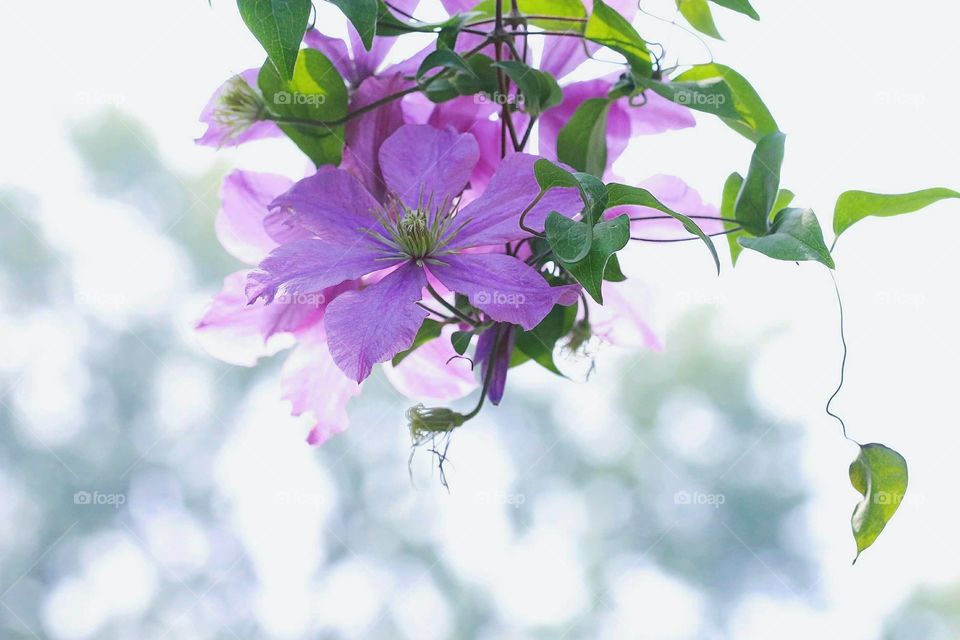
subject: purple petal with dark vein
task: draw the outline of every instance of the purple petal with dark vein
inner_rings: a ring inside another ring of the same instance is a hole
[[[487,375],[492,375],[487,391],[487,398],[495,405],[499,405],[503,397],[516,336],[514,327],[500,325],[499,327],[495,326],[487,330],[479,336],[475,357],[482,364],[481,371],[482,380],[486,380]],[[498,328],[500,333],[499,344],[496,345],[496,354],[492,353],[497,340]],[[492,365],[493,373],[488,373]]]
[[[408,262],[376,283],[361,290],[346,293],[337,298],[327,309],[325,321],[330,351],[336,363],[350,379],[360,382],[369,376],[375,364],[389,360],[398,353],[410,347],[428,312],[416,304],[421,298],[426,279],[423,269]]]
[[[284,244],[276,249],[249,275],[246,287],[246,294],[250,302],[262,299],[268,303],[278,299],[284,301],[299,301],[328,288],[392,266],[395,262],[383,261],[367,242],[357,242],[353,244],[331,243],[318,239],[307,239]]]
[[[534,164],[540,158],[527,154],[517,153],[508,156],[502,161],[482,196],[472,202],[459,212],[458,217],[469,221],[452,241],[450,247],[465,248],[500,244],[530,236],[519,227],[520,215],[540,191],[534,173]],[[551,189],[527,216],[525,224],[532,229],[542,230],[545,219],[552,210],[567,216],[577,215],[583,207],[578,190],[573,188]]]
[[[442,265],[429,264],[429,271],[448,289],[466,295],[472,304],[496,321],[518,324],[528,331],[539,324],[561,298],[569,298],[567,288],[552,288],[537,271],[518,259],[504,254],[461,254],[441,256]]]
[[[373,212],[380,209],[380,205],[354,175],[342,170],[322,170],[298,182],[288,191],[275,199],[271,204],[272,209],[278,207],[290,210],[292,224],[305,228],[318,237],[331,242],[342,242],[352,244],[358,242],[373,247],[373,241],[366,232],[371,231],[383,234],[383,229]]]
[[[440,130],[427,125],[405,125],[385,141],[380,150],[380,164],[387,187],[411,208],[419,207],[421,200],[432,198],[435,206],[458,195],[468,183],[472,172],[479,159],[479,148],[473,136],[449,130]]]

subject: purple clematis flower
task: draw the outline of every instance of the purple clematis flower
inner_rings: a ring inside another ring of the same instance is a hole
[[[551,287],[536,270],[510,254],[478,252],[477,248],[495,246],[527,237],[518,224],[518,217],[539,190],[532,170],[537,157],[515,153],[503,161],[484,194],[460,210],[456,203],[480,156],[473,136],[423,125],[405,125],[384,143],[378,157],[389,195],[378,202],[351,174],[340,170],[323,171],[300,182],[271,204],[288,212],[297,225],[314,236],[284,244],[273,251],[248,278],[247,295],[251,302],[302,296],[375,273],[384,274],[377,283],[341,294],[327,306],[325,321],[328,345],[335,362],[352,380],[364,381],[376,363],[386,361],[410,345],[428,312],[418,305],[430,276],[451,291],[466,295],[473,305],[495,321],[516,324],[528,330],[536,326],[557,303],[572,303],[577,295],[568,287]],[[576,189],[555,189],[528,213],[527,224],[541,227],[549,211],[574,216],[582,207]]]

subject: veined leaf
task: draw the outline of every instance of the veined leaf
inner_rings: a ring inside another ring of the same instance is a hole
[[[658,199],[645,189],[615,183],[607,186],[608,200],[606,208],[610,209],[620,206],[630,205],[647,207],[655,209],[667,214],[680,222],[688,232],[700,238],[707,246],[714,260],[718,273],[720,272],[720,265],[719,256],[712,239],[702,231],[699,225],[686,215],[676,212],[661,203]]]
[[[601,0],[594,0],[592,13],[589,18],[584,33],[586,38],[620,53],[625,57],[633,72],[634,76],[648,78],[652,77],[652,59],[646,44],[634,27],[621,15]]]
[[[908,472],[906,460],[897,452],[883,445],[874,443],[861,446],[860,453],[849,469],[849,474],[852,485],[865,498],[855,506],[851,521],[853,532],[857,547],[857,559],[863,551],[874,543],[897,510],[905,495],[908,484]]]
[[[308,24],[311,7],[311,0],[238,0],[237,4],[242,18],[247,27],[264,48],[271,62],[282,79],[290,80],[293,74],[298,52]]]
[[[749,0],[710,0],[720,6],[727,8],[745,15],[755,20],[759,20],[760,19],[759,15],[751,5]]]
[[[607,144],[606,140],[608,117],[611,101],[606,98],[591,98],[583,102],[559,133],[557,143],[557,152],[559,160],[580,171],[601,177],[606,170],[607,158]]]
[[[609,262],[616,252],[624,248],[628,243],[630,238],[630,221],[628,216],[622,215],[612,220],[599,223],[593,228],[593,239],[588,256],[575,263],[569,263],[559,260],[560,264],[571,274],[598,303],[603,304],[602,291],[602,285],[607,268]]]
[[[766,235],[769,223],[769,217],[775,203],[779,191],[780,175],[784,154],[785,136],[780,132],[765,135],[758,143],[752,157],[749,171],[743,184],[735,205],[735,217],[747,231],[756,236]]]
[[[737,240],[743,247],[757,251],[775,259],[787,261],[817,261],[834,270],[835,265],[829,250],[824,242],[821,228],[813,211],[809,209],[787,208],[778,213],[768,234],[761,237],[742,237]]]
[[[960,198],[960,193],[946,188],[934,188],[905,194],[888,195],[857,191],[849,191],[842,194],[837,200],[833,222],[834,232],[837,237],[855,223],[869,216],[890,217],[915,212],[943,199]]]
[[[640,85],[677,104],[706,113],[737,122],[742,121],[743,117],[736,108],[736,103],[730,88],[722,77],[709,77],[704,79],[678,80],[668,82],[664,82],[643,78],[637,79]]]
[[[740,174],[735,172],[730,175],[726,181],[723,189],[720,212],[721,216],[724,220],[723,225],[725,230],[731,230],[741,225],[730,221],[735,219],[735,207],[736,201],[743,184],[743,178]],[[732,262],[734,267],[743,248],[737,240],[745,234],[744,230],[726,234]]]
[[[271,113],[281,117],[302,118],[320,122],[331,122],[346,116],[348,99],[346,86],[335,67],[321,52],[311,49],[303,49],[299,52],[291,81],[283,81],[273,64],[268,61],[263,66],[258,77],[258,85]],[[281,128],[287,135],[318,167],[327,164],[339,165],[341,159],[344,142],[343,126],[329,127],[311,125],[279,124]]]
[[[707,0],[676,0],[677,7],[686,20],[698,31],[707,35],[721,40],[723,39],[719,33],[716,26]]]
[[[503,69],[520,90],[523,96],[524,111],[531,116],[538,116],[548,109],[558,105],[563,101],[563,92],[556,80],[551,74],[534,69],[521,62],[515,61],[503,61],[493,66]]]
[[[545,222],[545,234],[554,255],[562,261],[574,263],[585,258],[589,253],[593,240],[593,225],[585,222],[572,219],[555,212],[551,212]]]
[[[366,50],[371,50],[373,38],[377,31],[377,23],[380,10],[380,0],[328,0],[339,7],[357,31]]]
[[[674,78],[676,82],[699,82],[719,79],[723,81],[732,96],[732,106],[738,117],[732,118],[720,115],[723,122],[742,135],[755,142],[767,134],[777,132],[779,128],[774,118],[752,85],[738,72],[727,66],[715,63],[695,66]]]

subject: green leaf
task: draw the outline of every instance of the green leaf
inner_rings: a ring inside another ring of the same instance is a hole
[[[608,117],[611,101],[605,98],[592,98],[582,102],[571,118],[558,134],[557,145],[558,159],[579,171],[601,177],[606,170],[607,158],[607,147],[606,138]]]
[[[545,233],[552,251],[560,261],[573,263],[583,259],[589,254],[593,240],[593,225],[580,221],[574,220],[556,212],[551,212],[545,222]]]
[[[813,211],[809,209],[787,208],[778,213],[768,234],[761,237],[742,237],[738,240],[743,247],[757,251],[775,259],[789,261],[817,261],[832,269],[836,268],[834,262],[824,241],[821,228]]]
[[[838,198],[834,214],[833,226],[835,235],[838,236],[855,223],[868,216],[888,217],[915,212],[943,199],[960,198],[960,193],[946,188],[935,188],[906,194],[888,195],[857,191],[847,191]]]
[[[465,59],[455,52],[449,49],[437,49],[426,56],[419,66],[416,75],[418,82],[423,79],[427,72],[438,67],[455,70],[473,77],[479,80],[471,67]]]
[[[263,47],[279,75],[286,81],[292,78],[299,49],[308,25],[309,16],[312,4],[310,0],[238,0],[237,4],[242,18],[247,27]]]
[[[756,236],[766,235],[769,223],[769,217],[779,192],[780,175],[784,154],[785,136],[780,132],[765,135],[758,143],[752,157],[749,171],[737,199],[735,206],[735,217],[747,231]]]
[[[721,217],[725,219],[723,225],[725,230],[731,230],[741,225],[737,223],[728,221],[734,219],[735,213],[735,203],[743,184],[743,178],[740,174],[735,172],[730,175],[726,181],[723,189],[720,212]],[[732,262],[734,267],[743,248],[737,240],[744,235],[743,231],[726,234]]]
[[[565,169],[546,159],[540,159],[535,162],[534,168],[535,172],[535,177],[541,190],[545,192],[553,188],[560,188],[569,187],[579,188],[580,184],[574,175]]]
[[[518,9],[522,14],[539,16],[538,18],[530,19],[529,23],[547,30],[569,32],[578,32],[582,30],[584,24],[563,20],[550,20],[551,17],[562,18],[585,19],[588,15],[581,0],[518,0]],[[496,0],[485,0],[471,10],[484,17],[491,18],[495,16]]]
[[[645,42],[630,22],[601,0],[593,0],[593,11],[588,20],[584,33],[587,39],[607,47],[623,55],[629,64],[635,77],[651,78],[652,74],[652,61],[650,53]]]
[[[626,281],[627,277],[622,270],[617,255],[613,255],[607,265],[604,275],[604,280],[610,282],[617,283]]]
[[[319,51],[311,49],[302,49],[298,55],[292,79],[286,82],[279,76],[274,66],[268,62],[261,69],[258,79],[258,84],[271,113],[281,117],[303,118],[320,122],[330,122],[343,118],[347,112],[348,94],[343,80],[331,62]],[[344,142],[343,126],[332,127],[280,124],[281,128],[300,149],[304,151],[318,167],[327,164],[339,165],[341,159]]]
[[[628,215],[622,215],[612,220],[598,223],[593,229],[593,239],[588,256],[575,263],[569,263],[559,259],[560,264],[571,274],[598,303],[603,304],[602,291],[602,284],[609,262],[616,252],[622,249],[628,244],[630,237],[630,221]]]
[[[884,445],[874,443],[861,446],[860,453],[849,469],[849,474],[852,485],[865,498],[855,506],[851,521],[853,532],[857,547],[857,559],[863,551],[874,543],[897,510],[906,492],[908,483],[908,471],[906,461],[900,454]]]
[[[567,307],[556,305],[541,323],[531,331],[516,331],[515,348],[548,370],[558,375],[562,375],[555,364],[553,356],[554,349],[558,340],[570,332],[576,319],[578,306],[574,305]]]
[[[736,109],[736,103],[731,90],[727,83],[721,77],[708,77],[710,78],[684,81],[677,80],[669,82],[662,82],[650,79],[642,78],[637,81],[640,85],[677,104],[706,113],[739,122],[744,118]]]
[[[710,8],[706,0],[676,0],[677,7],[686,20],[696,29],[702,33],[721,40],[723,39],[719,33],[715,24],[713,18]]]
[[[551,74],[536,70],[521,62],[515,61],[504,61],[493,65],[503,69],[520,90],[523,96],[524,111],[531,116],[538,116],[548,109],[558,105],[563,101],[563,92],[556,80]]]
[[[732,106],[738,117],[734,118],[721,116],[722,121],[737,132],[755,142],[767,134],[777,132],[779,128],[774,118],[754,88],[741,74],[729,67],[715,63],[694,66],[676,77],[676,82],[700,82],[720,79],[727,87],[732,97]]]
[[[774,206],[771,211],[772,215],[788,207],[793,202],[795,195],[791,190],[781,189],[778,193]]]
[[[451,343],[456,353],[462,356],[466,352],[470,345],[474,334],[472,332],[460,331],[455,331],[451,337]]]
[[[360,36],[363,44],[367,51],[371,50],[374,35],[376,34],[378,17],[380,12],[380,0],[328,0],[339,7],[352,24]]]
[[[755,20],[759,20],[760,19],[759,15],[751,5],[749,0],[710,0],[720,6],[727,8],[745,15]]]
[[[607,208],[611,209],[620,206],[628,205],[641,206],[655,209],[667,214],[680,222],[688,232],[698,237],[705,243],[713,258],[718,272],[720,272],[720,263],[719,256],[712,238],[703,232],[699,225],[686,215],[674,211],[663,204],[646,189],[615,183],[607,186],[608,197]]]
[[[392,360],[393,366],[397,366],[407,357],[420,347],[429,342],[440,337],[442,332],[443,326],[441,323],[430,319],[426,319],[421,326],[410,348],[396,355]]]

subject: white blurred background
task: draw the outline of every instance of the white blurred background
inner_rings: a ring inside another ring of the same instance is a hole
[[[847,384],[836,405],[856,439],[895,447],[911,464],[908,498],[879,541],[852,567],[851,511],[859,498],[846,477],[856,451],[822,409],[839,375],[840,351],[836,302],[828,273],[820,266],[776,263],[749,251],[717,280],[702,246],[640,246],[625,267],[666,347],[661,353],[600,351],[592,381],[578,386],[525,366],[512,372],[505,403],[454,436],[446,493],[420,453],[416,484],[408,479],[404,400],[379,376],[353,405],[350,431],[318,450],[304,444],[306,425],[291,418],[278,393],[278,359],[250,371],[218,363],[198,349],[191,326],[233,264],[212,236],[220,179],[232,166],[301,176],[306,159],[279,139],[221,152],[192,145],[202,129],[196,115],[218,83],[264,58],[229,0],[60,2],[4,4],[0,11],[0,49],[6,59],[0,141],[0,638],[105,638],[536,638],[753,639],[825,637],[946,640],[960,637],[960,568],[952,547],[960,535],[953,480],[960,435],[955,403],[960,355],[956,253],[960,205],[944,202],[919,215],[863,222],[845,235],[836,252],[850,347]],[[960,86],[952,78],[960,47],[955,31],[960,10],[944,2],[754,2],[762,21],[715,9],[726,42],[710,42],[715,58],[748,76],[789,136],[783,182],[829,226],[835,196],[848,189],[900,192],[933,186],[960,188]],[[726,175],[747,168],[752,145],[706,116],[696,129],[638,139],[614,169],[631,182],[656,173],[677,174],[716,204]],[[706,60],[702,45],[676,28],[643,17],[641,32],[687,64]],[[326,6],[317,20],[330,34],[344,31],[338,11]],[[661,17],[676,15],[669,0],[641,5]],[[424,0],[421,17],[441,16],[439,2]],[[414,36],[397,50],[411,54],[424,44]]]

